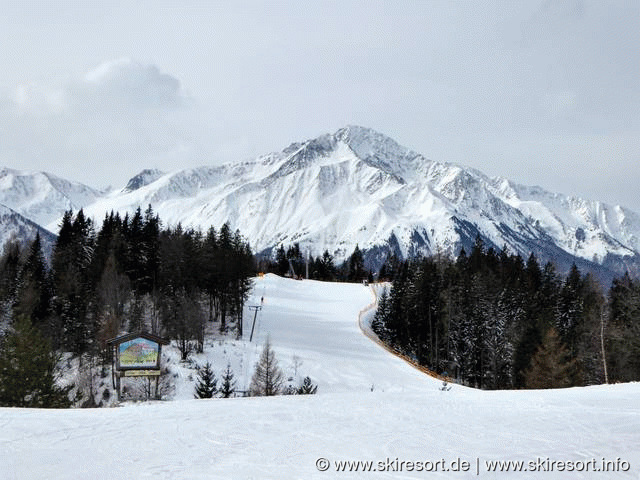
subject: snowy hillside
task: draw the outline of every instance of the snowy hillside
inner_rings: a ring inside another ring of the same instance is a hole
[[[59,178],[49,173],[43,172],[22,171],[5,168],[1,168],[0,173],[0,203],[9,207],[23,216],[55,233],[59,230],[56,221],[61,217],[65,210],[72,209],[76,210],[91,203],[102,194],[98,191],[84,185]]]
[[[456,165],[431,161],[373,130],[351,126],[309,141],[293,144],[281,152],[259,157],[254,161],[170,172],[144,171],[132,180],[127,188],[100,198],[84,209],[100,220],[109,210],[128,211],[151,204],[165,222],[206,228],[228,222],[249,238],[255,251],[269,251],[277,245],[299,242],[303,250],[318,256],[326,248],[340,260],[352,252],[356,244],[368,250],[368,261],[378,265],[391,250],[405,256],[438,251],[455,254],[463,246],[468,248],[478,234],[499,250],[504,245],[524,256],[535,250],[543,260],[554,260],[561,269],[566,269],[575,261],[584,269],[602,268],[621,273],[628,267],[634,274],[640,271],[640,216],[623,208],[547,192],[537,187],[520,186],[502,178],[490,178],[477,171]]]
[[[216,360],[216,367],[230,358],[237,373],[244,377],[240,365],[257,359],[258,346],[269,335],[281,365],[289,372],[294,354],[301,374],[311,376],[320,385],[317,395],[256,398],[189,400],[186,378],[177,401],[133,404],[111,409],[42,410],[0,409],[0,479],[48,480],[86,478],[105,479],[140,478],[171,479],[263,479],[380,478],[540,478],[563,479],[620,478],[637,479],[640,475],[640,413],[637,400],[640,390],[638,383],[547,391],[478,391],[456,385],[444,392],[440,381],[422,374],[366,338],[359,330],[358,315],[372,300],[372,293],[364,286],[289,280],[270,275],[257,280],[250,304],[265,302],[258,318],[255,342],[217,343],[204,355]],[[526,468],[529,472],[491,472],[493,461],[513,462],[509,469]],[[355,467],[377,469],[376,474],[336,472]],[[607,467],[609,472],[593,472]]]
[[[50,255],[56,238],[53,234],[9,208],[0,204],[0,246],[5,245],[8,241],[17,240],[21,245],[25,246],[36,237],[36,233],[40,233],[42,243],[45,254]]]

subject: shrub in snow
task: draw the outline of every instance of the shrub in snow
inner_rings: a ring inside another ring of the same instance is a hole
[[[309,394],[315,394],[317,391],[317,385],[314,385],[311,380],[308,376],[304,378],[302,385],[298,388],[296,393],[300,395]]]

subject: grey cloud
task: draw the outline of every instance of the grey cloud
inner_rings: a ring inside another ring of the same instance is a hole
[[[144,166],[170,167],[178,153],[183,155],[190,150],[191,134],[185,119],[193,102],[184,93],[179,79],[163,72],[156,65],[147,65],[127,59],[106,62],[61,87],[45,87],[33,84],[19,86],[11,97],[0,103],[0,131],[5,138],[0,143],[0,162],[23,168],[46,169],[75,178],[78,164],[90,164],[92,178],[77,179],[95,185],[94,178],[114,178],[109,173],[115,164],[132,174]],[[21,165],[15,165],[17,158]]]

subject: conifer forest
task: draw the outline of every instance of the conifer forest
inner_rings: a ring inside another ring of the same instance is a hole
[[[382,292],[372,328],[379,337],[393,348],[436,373],[443,374],[461,383],[482,389],[553,388],[640,380],[640,282],[627,275],[614,280],[608,291],[589,273],[581,273],[574,264],[567,276],[559,275],[552,263],[540,265],[533,252],[526,260],[503,249],[499,252],[485,247],[479,237],[469,255],[463,249],[456,260],[439,256],[402,261],[392,258],[384,264],[379,276],[392,281],[392,287]]]
[[[0,305],[4,330],[0,344],[0,404],[24,406],[68,406],[65,389],[56,385],[56,368],[62,353],[101,359],[104,365],[109,362],[106,341],[125,332],[147,331],[170,339],[185,361],[191,352],[203,352],[207,322],[213,322],[222,334],[242,336],[242,313],[257,270],[301,276],[306,269],[310,278],[329,281],[384,281],[371,327],[383,342],[421,365],[456,382],[483,389],[553,388],[640,380],[640,282],[626,274],[608,286],[601,285],[590,273],[582,273],[575,265],[566,276],[558,273],[551,262],[541,266],[533,252],[526,260],[505,250],[486,248],[479,237],[469,254],[463,249],[455,260],[442,255],[401,260],[391,255],[377,273],[365,268],[362,251],[358,247],[342,265],[336,266],[329,251],[307,261],[298,244],[278,248],[271,258],[257,259],[240,231],[232,232],[228,224],[204,232],[180,226],[165,227],[150,207],[122,217],[111,212],[98,227],[82,213],[69,211],[63,217],[51,258],[45,258],[39,236],[25,249],[16,242],[7,243],[0,261]],[[38,370],[39,383],[15,385],[17,371],[21,379]]]

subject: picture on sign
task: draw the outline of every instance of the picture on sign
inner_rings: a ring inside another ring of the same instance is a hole
[[[121,369],[132,368],[140,369],[157,368],[158,362],[159,344],[150,340],[139,337],[119,344],[119,364]]]

